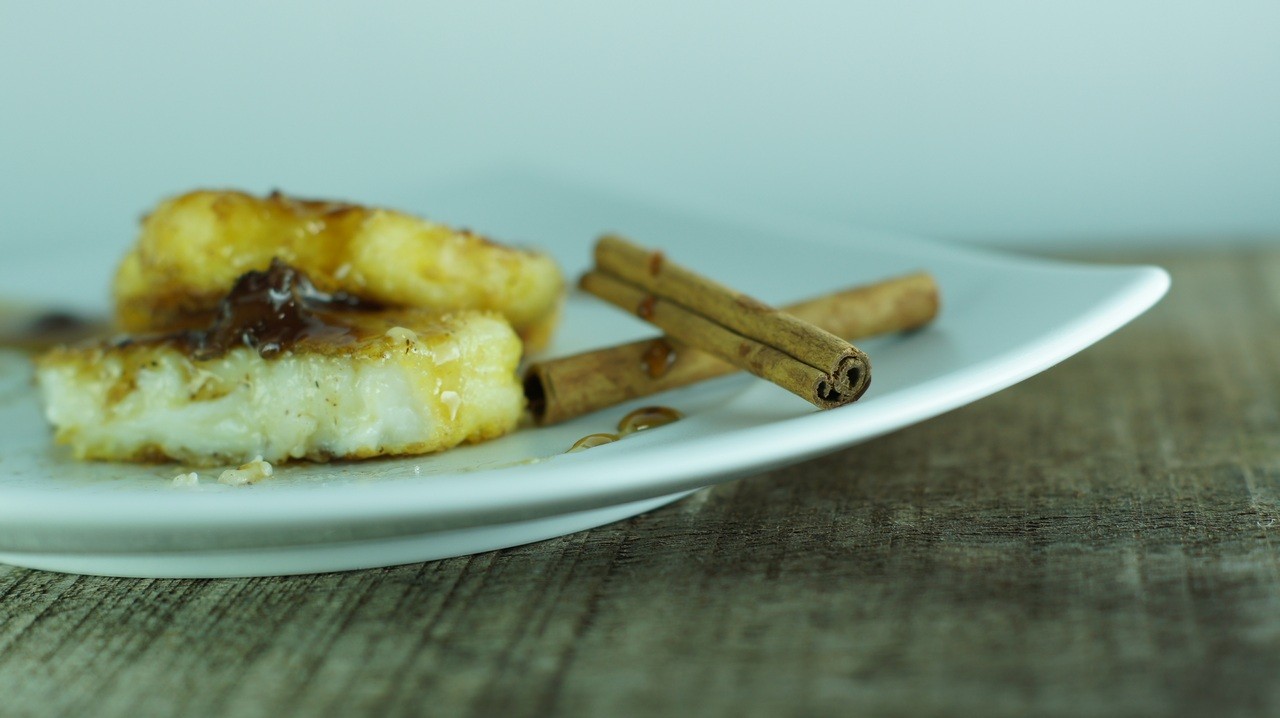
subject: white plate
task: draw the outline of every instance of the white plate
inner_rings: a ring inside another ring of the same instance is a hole
[[[704,486],[805,459],[861,442],[979,399],[1045,369],[1092,344],[1140,314],[1164,295],[1169,279],[1160,268],[1080,265],[1029,259],[829,226],[794,218],[779,220],[736,212],[722,219],[664,210],[539,181],[487,181],[433,195],[413,210],[552,251],[572,276],[587,266],[591,241],[602,231],[617,230],[768,301],[783,303],[917,269],[932,271],[941,285],[944,311],[927,330],[860,343],[874,362],[872,388],[856,405],[821,413],[783,390],[746,376],[727,377],[566,423],[428,457],[319,465],[282,466],[274,480],[239,489],[220,485],[207,473],[197,488],[177,488],[169,483],[180,467],[76,463],[51,446],[23,361],[12,355],[0,364],[0,562],[70,572],[138,576],[245,576],[342,570],[427,560],[516,545],[596,526],[651,509]],[[571,296],[553,355],[651,335],[647,326],[590,298]],[[685,412],[685,420],[580,453],[563,453],[579,436],[611,429],[630,408],[656,402]],[[58,263],[51,257],[47,263],[0,269],[3,286],[17,286]]]

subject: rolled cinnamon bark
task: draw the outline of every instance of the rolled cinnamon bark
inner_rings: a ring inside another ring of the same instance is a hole
[[[843,370],[856,373],[852,378],[856,380],[865,378],[867,364],[854,356],[841,355],[830,358],[831,370],[820,369],[800,361],[779,348],[736,333],[715,322],[672,301],[649,294],[634,286],[602,272],[592,272],[583,276],[580,284],[583,289],[620,307],[627,308],[636,307],[641,317],[663,330],[670,336],[781,386],[822,408],[832,408],[852,401],[861,390],[835,389],[831,371],[857,361],[853,368]]]
[[[669,336],[714,355],[790,391],[825,410],[853,402],[864,392],[870,381],[870,362],[864,353],[846,341],[739,292],[667,260],[661,252],[647,250],[615,235],[599,239],[595,253],[597,268],[583,279],[582,287],[662,328]]]
[[[638,398],[735,372],[735,366],[669,337],[657,337],[532,364],[525,374],[525,390],[533,420],[540,425],[550,425]],[[932,277],[922,272],[822,296],[785,307],[786,312],[840,336],[853,339],[918,328],[930,322],[938,312],[938,288]]]
[[[802,363],[819,369],[837,381],[848,379],[850,385],[864,385],[866,377],[846,376],[847,372],[862,370],[866,357],[846,340],[740,292],[669,261],[662,252],[649,250],[616,235],[601,237],[595,248],[595,259],[598,270],[615,276],[723,326],[744,337],[777,349]],[[733,362],[733,357],[721,357]]]

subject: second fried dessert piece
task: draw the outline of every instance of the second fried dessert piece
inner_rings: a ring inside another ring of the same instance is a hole
[[[321,292],[342,292],[390,307],[424,308],[439,311],[470,309],[490,310],[503,315],[532,350],[546,344],[557,320],[565,282],[553,260],[544,254],[502,245],[474,233],[445,226],[396,211],[336,202],[295,199],[276,192],[264,198],[233,191],[196,191],[164,201],[143,219],[140,237],[119,268],[114,287],[118,324],[127,331],[166,331],[205,323],[220,300],[244,272],[264,269],[276,257],[306,274]]]

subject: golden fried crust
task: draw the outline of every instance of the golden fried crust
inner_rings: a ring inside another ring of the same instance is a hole
[[[215,305],[245,271],[263,270],[277,257],[305,273],[322,292],[340,291],[393,307],[413,307],[445,311],[473,309],[492,310],[504,316],[533,350],[546,342],[557,321],[565,282],[553,260],[545,255],[501,245],[476,234],[447,227],[395,211],[334,202],[300,200],[277,193],[261,198],[235,191],[197,191],[166,200],[142,221],[141,237],[119,267],[114,286],[117,323],[128,332],[167,331],[206,324]]]

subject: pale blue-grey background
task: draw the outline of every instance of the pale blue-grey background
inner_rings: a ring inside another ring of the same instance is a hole
[[[206,184],[333,196],[430,212],[430,187],[512,167],[681,203],[752,204],[933,237],[1017,246],[1280,239],[1280,2],[1011,2],[934,3],[653,1],[641,3],[570,2],[34,3],[0,0],[0,250],[79,251],[86,261],[111,261],[132,237],[136,216],[162,195]]]

